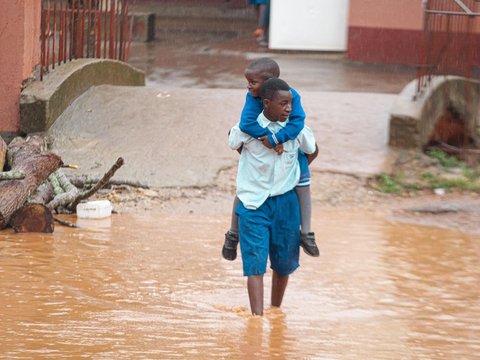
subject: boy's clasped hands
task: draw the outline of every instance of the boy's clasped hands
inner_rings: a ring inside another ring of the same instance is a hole
[[[258,138],[258,140],[262,142],[264,146],[270,149],[272,149],[279,155],[281,155],[284,151],[283,144],[279,143],[274,147],[273,148],[268,138],[268,136],[263,136]]]

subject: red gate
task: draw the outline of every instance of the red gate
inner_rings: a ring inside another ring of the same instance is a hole
[[[42,0],[41,23],[41,58],[40,79],[42,80],[45,73],[59,65],[73,59],[86,58],[106,58],[124,61],[128,60],[133,27],[133,15],[132,10],[135,0]]]
[[[467,77],[475,77],[474,67],[480,63],[480,0],[423,0],[424,10],[424,35],[423,46],[417,78],[418,83],[416,96],[420,96],[428,85],[433,75],[457,75]]]

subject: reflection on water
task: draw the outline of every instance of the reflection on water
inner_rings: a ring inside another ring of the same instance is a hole
[[[221,259],[220,250],[229,215],[217,218],[194,215],[183,217],[155,216],[151,214],[115,215],[111,219],[82,221],[80,230],[57,226],[52,235],[15,234],[8,229],[0,233],[0,358],[11,359],[29,358],[162,359],[186,358],[197,359],[225,358],[240,359],[272,358],[290,359],[393,359],[474,358],[480,351],[480,289],[480,238],[438,229],[388,224],[382,217],[359,212],[348,216],[336,211],[316,213],[314,229],[319,236],[322,254],[319,259],[302,256],[301,267],[291,278],[282,309],[267,309],[264,318],[250,317],[245,280],[241,274],[241,261],[229,262]],[[266,294],[270,291],[268,275]]]

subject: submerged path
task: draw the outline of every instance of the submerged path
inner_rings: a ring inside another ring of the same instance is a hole
[[[479,237],[448,230],[388,223],[380,216],[362,211],[352,211],[347,218],[344,211],[314,209],[314,222],[322,253],[320,259],[301,255],[301,266],[291,277],[281,309],[268,309],[271,273],[267,272],[265,301],[268,308],[263,318],[250,316],[245,282],[240,259],[230,262],[222,259],[220,253],[222,237],[229,218],[227,213],[205,216],[195,214],[162,216],[151,212],[116,215],[104,220],[68,219],[77,222],[83,229],[58,227],[53,234],[14,234],[11,228],[0,233],[0,311],[2,330],[0,357],[7,359],[93,358],[98,359],[456,359],[475,359],[480,351],[479,329],[480,293]]]

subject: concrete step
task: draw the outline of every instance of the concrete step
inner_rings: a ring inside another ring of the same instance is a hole
[[[194,32],[229,33],[242,34],[250,32],[255,28],[256,20],[253,7],[236,7],[228,6],[228,2],[223,1],[224,5],[219,5],[218,2],[211,4],[203,4],[199,7],[198,2],[154,2],[151,1],[147,2],[141,2],[135,9],[135,13],[152,13],[156,15],[155,30],[156,34],[172,32]]]

